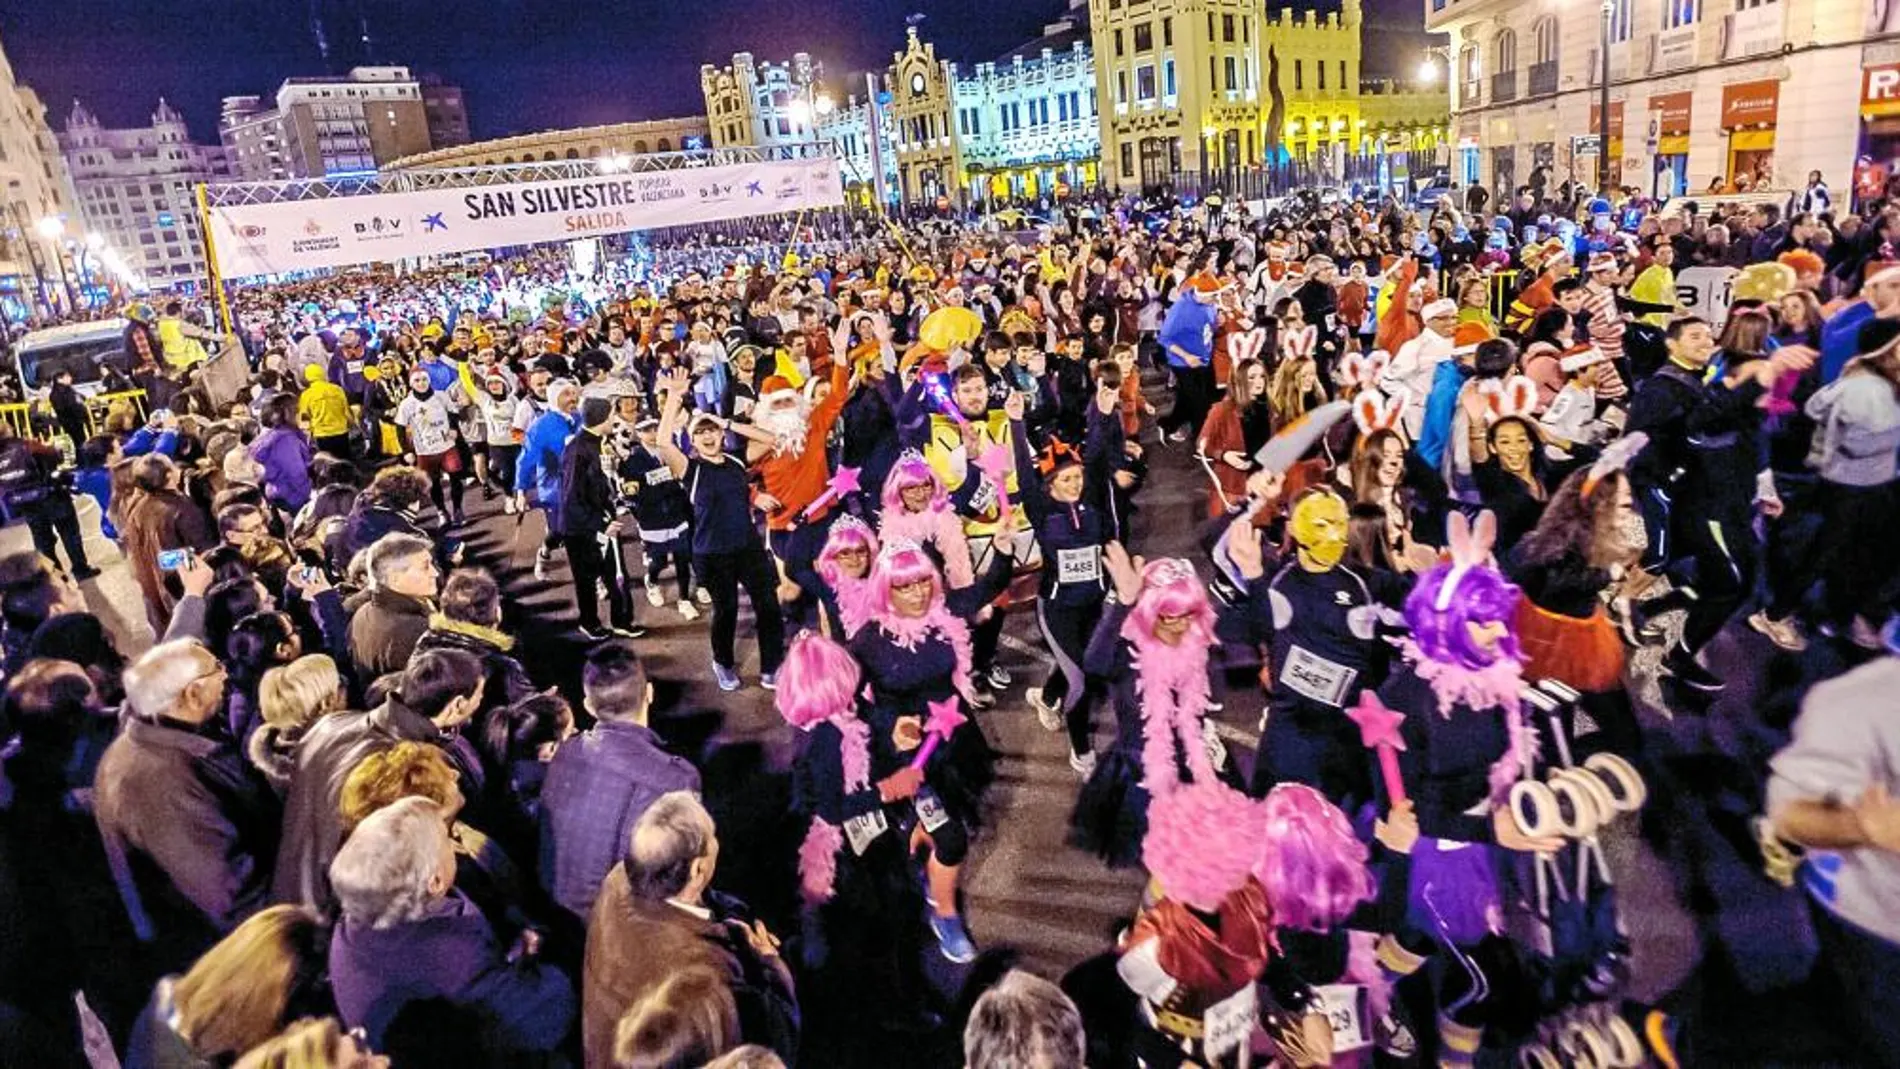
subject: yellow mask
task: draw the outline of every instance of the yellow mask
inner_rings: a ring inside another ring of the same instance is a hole
[[[1320,493],[1306,496],[1294,508],[1291,519],[1291,530],[1302,560],[1325,570],[1332,568],[1343,558],[1347,546],[1348,526],[1348,511],[1343,499],[1332,493]]]

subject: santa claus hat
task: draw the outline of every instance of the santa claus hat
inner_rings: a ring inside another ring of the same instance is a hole
[[[762,382],[759,389],[759,401],[775,400],[784,397],[799,397],[799,392],[789,379],[780,375],[770,375]]]
[[[1211,274],[1203,272],[1195,275],[1186,282],[1186,288],[1193,291],[1203,293],[1217,293],[1226,288],[1220,280]]]

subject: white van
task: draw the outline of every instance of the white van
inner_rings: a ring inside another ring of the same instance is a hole
[[[72,372],[75,386],[83,396],[101,392],[103,376],[102,363],[110,363],[124,373],[130,370],[130,356],[123,351],[123,337],[128,320],[116,318],[61,325],[28,332],[16,341],[11,354],[11,370],[29,397],[43,397],[61,370]]]

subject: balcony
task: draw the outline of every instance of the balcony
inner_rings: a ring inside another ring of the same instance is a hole
[[[1461,83],[1458,98],[1458,107],[1462,110],[1480,107],[1483,101],[1483,80],[1469,80]]]
[[[1494,103],[1507,103],[1517,99],[1518,72],[1514,69],[1507,71],[1500,71],[1491,76],[1491,98]]]
[[[1553,94],[1557,91],[1559,83],[1558,61],[1554,60],[1538,63],[1529,66],[1527,96],[1535,97]]]

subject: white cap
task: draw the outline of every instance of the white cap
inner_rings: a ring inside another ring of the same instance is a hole
[[[1458,307],[1455,301],[1448,298],[1441,298],[1425,305],[1421,312],[1421,319],[1427,321],[1444,316],[1455,316],[1458,312]]]

